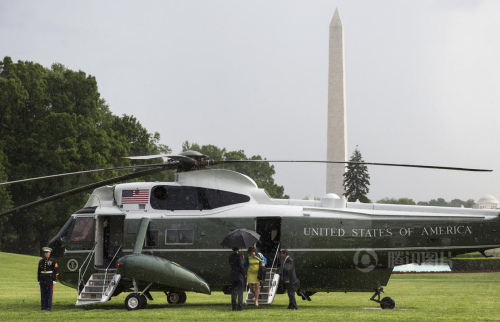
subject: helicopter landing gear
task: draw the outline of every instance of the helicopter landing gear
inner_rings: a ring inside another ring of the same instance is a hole
[[[186,302],[187,296],[185,292],[181,291],[171,291],[173,292],[169,292],[168,294],[165,292],[167,296],[167,302],[170,304],[183,304]]]
[[[369,299],[375,302],[379,303],[382,309],[394,309],[395,305],[395,301],[392,298],[388,297],[384,297],[381,301],[380,298],[381,293],[385,293],[382,287],[381,287],[375,290],[375,294]],[[374,298],[377,296],[377,299]]]
[[[145,295],[143,294],[140,295],[139,309],[145,309],[147,305],[147,299]]]
[[[152,298],[148,291],[149,287],[153,284],[152,283],[147,286],[143,291],[139,293],[138,291],[137,284],[135,280],[133,280],[134,290],[134,292],[129,294],[126,298],[125,301],[125,306],[128,311],[142,309],[146,308],[147,304],[147,296],[151,300],[153,299]]]
[[[146,306],[147,302],[144,304],[145,297],[143,298],[142,299],[143,295],[142,296],[137,293],[130,293],[125,300],[125,306],[128,311],[130,311],[144,308]]]

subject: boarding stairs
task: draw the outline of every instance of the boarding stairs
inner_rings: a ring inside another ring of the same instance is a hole
[[[79,271],[78,280],[78,296],[76,306],[80,306],[101,303],[108,302],[116,289],[121,279],[121,275],[116,273],[116,269],[110,268],[111,263],[113,262],[121,247],[118,250],[115,254],[110,264],[104,269],[99,270],[91,275],[81,290],[81,285],[83,285],[83,275],[84,277],[95,253],[95,244],[94,247],[89,254],[81,266]]]
[[[264,280],[261,281],[260,291],[258,300],[258,304],[266,304],[271,305],[273,302],[279,285],[280,277],[278,273],[278,263],[277,258],[280,248],[280,244],[278,244],[274,258],[272,264],[270,268],[266,268],[266,272]],[[246,305],[255,304],[254,294],[248,288],[247,296],[245,302]]]
[[[108,272],[100,272],[92,274],[83,289],[80,293],[77,301],[75,306],[78,306],[101,303],[106,302],[110,299],[118,284],[122,276],[113,272],[113,270],[109,270]]]
[[[279,284],[280,276],[277,272],[277,268],[267,268],[266,270],[265,279],[261,283],[260,291],[258,301],[259,305],[264,304],[272,304]],[[245,302],[245,304],[250,305],[255,304],[255,299],[253,294],[249,289],[247,295]]]

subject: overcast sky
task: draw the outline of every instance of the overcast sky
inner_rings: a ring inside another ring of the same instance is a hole
[[[150,132],[159,132],[163,142],[177,154],[185,140],[202,144],[211,144],[231,150],[244,150],[248,156],[257,154],[270,159],[326,159],[327,78],[328,72],[328,27],[337,6],[344,26],[346,70],[348,152],[352,153],[357,144],[366,162],[404,163],[493,169],[494,173],[472,173],[437,170],[370,167],[371,183],[369,197],[374,201],[384,197],[408,197],[418,201],[441,197],[479,200],[482,195],[491,194],[500,199],[499,132],[500,108],[500,34],[500,1],[245,1],[16,1],[0,0],[0,55],[17,60],[35,61],[47,67],[55,62],[96,76],[102,97],[108,102],[113,113],[135,115]],[[325,194],[325,165],[276,164],[276,180],[292,198]]]

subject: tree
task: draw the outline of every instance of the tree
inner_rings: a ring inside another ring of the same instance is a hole
[[[401,198],[397,199],[393,198],[384,198],[379,200],[375,203],[386,204],[395,204],[412,205],[416,205],[415,201],[413,199],[407,198]]]
[[[454,199],[450,201],[452,202],[446,202],[446,200],[442,198],[437,198],[437,200],[433,199],[429,201],[420,201],[416,204],[418,205],[427,206],[450,207],[460,207],[464,206],[466,208],[472,208],[475,203],[476,202],[472,199],[468,199],[467,201],[463,201],[459,199]]]
[[[253,179],[259,187],[265,189],[271,198],[282,198],[289,199],[289,196],[284,194],[284,187],[277,185],[274,181],[273,176],[275,173],[274,166],[269,164],[268,162],[260,162],[256,163],[221,164],[215,167],[235,171],[246,175]],[[228,151],[224,148],[221,149],[213,145],[208,145],[200,146],[196,143],[191,144],[187,141],[185,141],[182,146],[183,151],[192,150],[197,151],[208,156],[214,160],[263,160],[261,156],[259,155],[248,158],[245,154],[243,150],[235,151]]]
[[[371,201],[367,197],[369,190],[369,181],[370,177],[368,173],[367,166],[363,164],[347,164],[347,170],[344,174],[344,178],[343,183],[346,191],[344,194],[349,202],[353,202],[357,200],[364,203],[370,203]],[[357,147],[354,152],[349,161],[356,162],[365,163]]]
[[[33,62],[13,62],[9,56],[0,62],[0,151],[0,180],[14,180],[91,169],[130,165],[130,161],[119,157],[135,154],[155,154],[171,150],[159,143],[159,133],[149,134],[133,116],[118,117],[112,114],[98,90],[96,78],[81,71],[72,71],[60,64],[55,64],[49,69]],[[30,209],[21,210],[13,214],[0,218],[0,250],[35,255],[63,225],[69,215],[84,205],[88,197],[87,191]],[[25,183],[9,185],[3,194],[0,189],[0,208],[20,206],[82,185],[117,176],[117,171],[55,178]],[[162,161],[148,160],[141,163],[157,163]]]
[[[473,199],[468,199],[467,201],[463,201],[459,199],[454,199],[450,202],[446,202],[446,200],[442,198],[433,199],[429,201],[419,201],[417,204],[413,199],[407,198],[401,198],[397,199],[393,198],[384,198],[377,201],[376,203],[387,204],[392,204],[415,205],[427,206],[450,207],[460,207],[464,206],[466,208],[472,208],[475,203]]]
[[[8,218],[4,217],[0,217],[0,249],[2,246],[2,240],[11,240],[16,237],[12,235],[12,230],[8,223]],[[12,204],[11,196],[10,195],[4,186],[0,186],[0,212],[5,211],[10,209]],[[0,182],[4,182],[8,179],[6,172],[5,165],[7,165],[7,161],[6,157],[3,152],[1,145],[0,146]]]

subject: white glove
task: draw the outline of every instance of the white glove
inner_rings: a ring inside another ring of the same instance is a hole
[[[56,281],[53,281],[53,284],[56,284]]]
[[[40,282],[37,283],[40,285]]]

